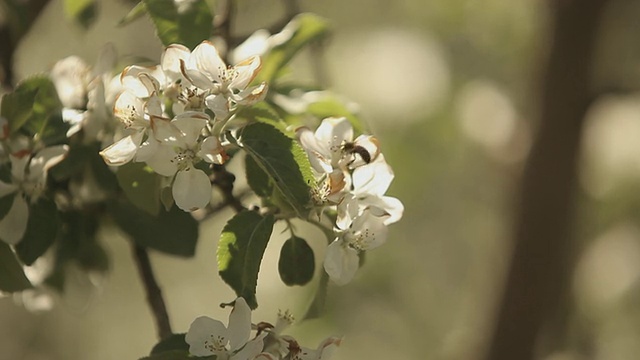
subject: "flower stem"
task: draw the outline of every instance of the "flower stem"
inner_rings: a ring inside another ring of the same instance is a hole
[[[137,265],[138,271],[145,289],[147,300],[156,324],[158,339],[161,340],[167,338],[173,334],[170,323],[168,314],[162,294],[154,275],[147,250],[143,247],[138,245],[133,245],[132,249],[135,261]]]

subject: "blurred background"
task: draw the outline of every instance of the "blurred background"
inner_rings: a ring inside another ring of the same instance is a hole
[[[508,260],[518,181],[535,130],[536,102],[532,90],[544,60],[544,46],[550,19],[543,2],[535,0],[401,0],[303,1],[302,10],[318,13],[331,21],[335,29],[322,58],[331,88],[360,106],[360,114],[381,141],[382,150],[397,175],[388,194],[403,200],[406,209],[403,221],[391,226],[387,245],[367,253],[366,263],[349,286],[329,288],[325,317],[295,325],[289,332],[311,348],[329,334],[345,336],[335,359],[477,359],[485,349]],[[640,93],[629,90],[640,86],[640,1],[615,0],[607,7],[596,58],[597,82],[604,88],[623,89],[600,97],[589,110],[581,159],[576,254],[579,263],[573,272],[568,317],[569,329],[562,349],[548,360],[598,359],[603,360],[638,359],[640,348]],[[107,276],[73,278],[68,293],[56,299],[52,311],[30,313],[17,297],[0,298],[0,360],[136,359],[147,354],[156,341],[152,319],[131,257],[130,244],[114,230],[104,229],[100,235],[111,256],[111,270]],[[122,58],[145,57],[158,63],[162,47],[146,17],[120,29],[114,25],[132,6],[122,1],[102,1],[97,23],[86,32],[64,19],[62,1],[52,0],[17,50],[15,62],[16,78],[49,70],[56,60],[75,53],[92,65],[105,42],[113,42]],[[228,313],[217,305],[234,297],[231,291],[218,277],[215,261],[216,239],[232,210],[203,223],[195,260],[182,260],[152,252],[152,262],[166,300],[174,331],[185,333],[194,317],[206,315],[226,321]],[[316,283],[300,288],[286,288],[277,277],[277,255],[285,238],[275,235],[263,260],[258,289],[259,306],[252,320],[274,322],[278,309],[289,309],[300,319],[313,296]],[[238,15],[233,32],[246,33],[278,20],[284,12],[280,0],[238,0]],[[299,77],[312,76],[313,56],[303,53],[294,62]],[[320,233],[309,227],[318,265],[322,261],[325,241]]]

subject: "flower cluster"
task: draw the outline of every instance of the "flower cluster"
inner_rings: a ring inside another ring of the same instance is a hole
[[[293,337],[280,334],[293,321],[293,317],[287,312],[279,314],[279,319],[275,326],[265,322],[261,322],[254,326],[251,321],[251,310],[243,298],[239,297],[234,302],[227,326],[217,320],[205,316],[199,317],[193,321],[184,339],[189,346],[189,353],[194,356],[201,357],[215,355],[217,360],[275,360],[280,359],[303,360],[328,360],[335,349],[341,342],[340,338],[330,337],[325,340],[315,349],[301,347]],[[257,330],[255,336],[251,338],[252,329]]]
[[[331,207],[338,211],[334,227],[336,238],[329,246],[325,255],[324,268],[334,282],[341,285],[351,282],[359,266],[359,253],[379,246],[386,241],[388,225],[398,221],[401,217],[404,209],[402,204],[398,199],[384,195],[394,177],[393,172],[380,151],[378,140],[371,135],[360,135],[354,140],[354,132],[349,120],[342,118],[326,118],[314,133],[306,127],[297,130],[299,141],[308,154],[318,185],[313,195],[315,203],[322,208]]]
[[[233,66],[227,66],[212,43],[205,40],[192,51],[182,45],[174,44],[167,47],[163,52],[160,65],[153,67],[129,66],[122,72],[120,79],[124,90],[115,101],[114,114],[124,125],[126,132],[122,138],[102,151],[101,155],[109,165],[118,166],[132,161],[144,162],[157,173],[166,177],[172,184],[173,199],[179,208],[189,211],[205,207],[209,203],[211,195],[211,182],[206,173],[197,167],[199,163],[224,164],[227,156],[220,140],[220,131],[239,105],[251,105],[263,99],[268,88],[265,83],[254,86],[249,86],[259,71],[261,64],[260,57],[254,56]]]
[[[68,146],[60,145],[38,148],[25,136],[9,137],[9,129],[7,120],[0,117],[0,166],[4,171],[10,168],[10,172],[2,172],[0,180],[0,198],[11,195],[12,199],[10,208],[4,217],[0,219],[0,239],[9,244],[15,245],[22,240],[27,228],[29,213],[29,203],[36,203],[40,198],[45,190],[48,170],[55,165],[62,161],[68,150]]]

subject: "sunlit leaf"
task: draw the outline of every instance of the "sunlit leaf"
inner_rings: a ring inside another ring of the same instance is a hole
[[[253,211],[244,211],[237,214],[227,223],[222,232],[218,245],[217,254],[218,270],[223,280],[240,296],[244,298],[252,309],[257,308],[256,290],[258,275],[262,258],[273,229],[274,221],[273,215],[263,216]]]
[[[240,132],[240,138],[242,146],[248,153],[259,167],[271,178],[274,185],[280,192],[291,208],[295,210],[297,216],[304,218],[307,213],[310,200],[310,185],[315,182],[309,161],[305,152],[296,141],[286,136],[272,126],[264,123],[254,123],[243,128]]]
[[[180,43],[192,49],[198,44],[204,40],[208,39],[211,35],[213,24],[213,17],[210,9],[205,0],[197,0],[189,2],[183,10],[179,11],[175,2],[166,0],[143,0],[147,10],[155,26],[157,35],[165,46],[175,43]]]
[[[64,0],[64,8],[66,17],[70,20],[75,21],[79,24],[86,29],[90,27],[93,24],[97,17],[97,9],[98,5],[96,0]]]
[[[133,7],[124,17],[120,19],[117,25],[118,26],[123,26],[127,25],[140,18],[147,12],[146,7],[143,1],[141,1]]]
[[[271,83],[275,78],[279,71],[303,48],[310,43],[327,35],[329,31],[329,26],[326,20],[314,14],[305,13],[297,16],[292,20],[292,36],[286,41],[273,48],[269,53],[264,56],[262,68],[256,79],[256,83],[264,81]]]
[[[66,138],[66,133],[69,126],[62,121],[61,110],[62,106],[58,98],[55,87],[49,78],[45,76],[35,76],[26,79],[19,84],[14,91],[3,96],[2,105],[0,109],[0,114],[8,120],[11,133],[19,130],[30,136],[35,136],[48,145],[59,143]]]

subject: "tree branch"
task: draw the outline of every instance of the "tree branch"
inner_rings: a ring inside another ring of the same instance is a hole
[[[223,197],[223,204],[230,206],[237,212],[242,211],[246,209],[238,199],[233,195],[233,191],[235,179],[235,175],[227,171],[226,167],[223,165],[219,165],[215,164],[213,167],[213,177],[212,184],[216,186],[221,190]]]
[[[146,297],[152,312],[156,325],[158,339],[161,340],[167,338],[173,334],[170,323],[168,314],[161,291],[155,279],[148,254],[146,249],[138,245],[133,245],[133,255],[146,293]]]
[[[525,167],[520,192],[520,209],[516,222],[514,237],[514,248],[504,296],[498,314],[497,322],[486,360],[528,360],[534,358],[535,346],[543,326],[558,310],[561,299],[566,296],[571,271],[570,242],[572,235],[571,226],[574,216],[574,194],[577,181],[577,165],[584,117],[591,100],[590,86],[592,61],[599,20],[606,0],[561,1],[549,0],[553,16],[553,27],[549,57],[541,79],[540,95],[541,103],[541,119],[539,131]]]

